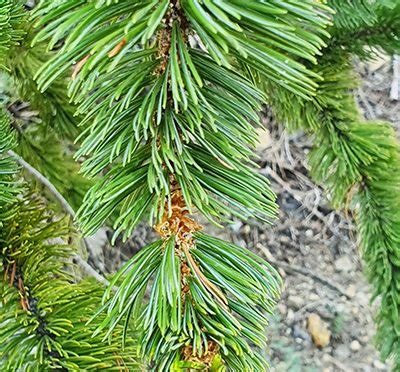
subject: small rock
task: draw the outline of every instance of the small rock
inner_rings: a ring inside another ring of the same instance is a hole
[[[311,293],[309,296],[309,300],[312,301],[317,301],[321,298],[315,293]]]
[[[353,298],[356,294],[356,287],[353,285],[349,285],[347,289],[346,288],[346,293],[349,297]]]
[[[361,349],[361,345],[358,340],[353,340],[350,345],[350,349],[355,352],[359,351]]]
[[[305,341],[307,341],[311,342],[311,338],[309,334],[303,329],[298,325],[296,323],[293,328],[293,337],[295,338],[299,338]]]
[[[280,237],[280,242],[284,244],[289,244],[291,243],[291,239],[287,236],[284,235]]]
[[[283,316],[286,316],[287,313],[287,309],[286,305],[282,303],[278,303],[277,308],[278,312]]]
[[[256,150],[259,151],[266,149],[271,143],[271,136],[268,130],[263,128],[259,128],[255,131],[257,131],[258,137],[258,142],[256,146]]]
[[[287,302],[289,307],[291,307],[297,309],[298,309],[303,306],[304,302],[303,298],[299,296],[294,295],[290,295]]]
[[[378,360],[374,360],[373,365],[373,366],[379,370],[385,370],[386,368],[385,364]]]
[[[337,259],[334,264],[336,271],[343,272],[349,272],[354,269],[354,265],[351,259],[348,255],[344,255]]]
[[[330,341],[331,333],[328,328],[327,324],[322,320],[318,314],[313,313],[308,316],[308,330],[311,336],[315,346],[323,348],[327,346]]]
[[[305,233],[306,237],[310,238],[313,237],[314,233],[312,229],[307,229]]]
[[[294,311],[292,309],[288,309],[286,319],[288,323],[291,323],[294,319]]]
[[[305,256],[309,255],[311,251],[311,247],[308,245],[300,245],[300,249],[301,253]]]
[[[351,310],[351,312],[353,316],[356,315],[360,314],[359,313],[359,308],[355,306],[356,307],[352,307]]]
[[[245,226],[244,224],[243,230],[243,234],[245,235],[249,235],[251,231],[251,227],[250,226],[246,224]]]

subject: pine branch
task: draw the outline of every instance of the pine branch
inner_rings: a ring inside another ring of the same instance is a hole
[[[23,35],[23,31],[19,28],[23,15],[22,4],[18,1],[6,0],[0,0],[0,69],[3,69],[5,66],[5,59],[6,59],[10,49],[17,44],[21,39]]]
[[[388,54],[396,54],[400,49],[400,3],[396,0],[371,1],[361,0],[352,1],[346,0],[334,0],[329,3],[337,12],[334,18],[334,26],[331,30],[332,38],[329,44],[329,48],[337,49],[335,53],[342,54],[346,51],[350,54],[354,54],[362,58],[374,58],[377,51],[382,51]]]
[[[5,370],[23,369],[42,370],[68,370],[109,369],[121,371],[140,367],[131,356],[135,354],[132,338],[126,341],[126,351],[121,351],[121,345],[116,339],[110,344],[102,343],[102,336],[92,338],[93,328],[86,325],[87,320],[92,316],[98,305],[102,288],[99,284],[87,280],[74,284],[71,275],[71,259],[75,253],[73,248],[66,243],[71,233],[68,223],[63,220],[56,220],[38,201],[27,195],[25,198],[10,205],[8,210],[13,210],[12,217],[6,212],[1,215],[3,226],[0,232],[1,262],[0,271],[2,271],[1,292],[0,321],[2,325],[0,332],[0,367]],[[115,333],[119,334],[123,329],[117,328]]]
[[[44,125],[54,130],[60,138],[74,140],[79,132],[77,125],[78,120],[74,116],[74,108],[68,100],[66,95],[67,85],[66,75],[60,76],[50,89],[44,93],[40,92],[34,79],[35,74],[39,67],[53,55],[46,50],[45,44],[39,44],[32,46],[32,40],[35,35],[35,30],[29,26],[29,13],[26,9],[25,2],[18,0],[14,1],[6,0],[1,0],[0,23],[2,27],[0,34],[0,69],[4,69],[12,79],[18,90],[19,98],[24,101],[29,101],[32,107],[39,112]]]
[[[55,133],[56,137],[64,141],[68,140],[72,142],[79,135],[80,131],[78,127],[79,118],[74,116],[75,108],[69,101],[67,94],[68,79],[68,75],[65,74],[59,77],[46,92],[40,92],[34,77],[39,68],[55,54],[46,51],[46,45],[42,43],[34,46],[30,45],[35,35],[35,30],[30,27],[26,29],[24,37],[19,44],[10,49],[7,58],[5,62],[8,70],[8,73],[16,89],[18,96],[22,101],[29,102],[31,109],[37,112],[41,122],[41,127],[45,128],[47,132],[51,132]]]
[[[67,89],[67,83],[66,76],[60,77],[47,92],[41,93],[37,87],[34,76],[39,67],[54,54],[47,51],[43,43],[32,47],[31,43],[36,31],[29,26],[28,12],[24,10],[22,1],[5,1],[4,9],[9,28],[0,31],[1,36],[3,32],[5,36],[11,40],[8,44],[8,48],[1,53],[5,70],[4,75],[7,82],[6,97],[4,105],[10,112],[13,119],[11,123],[16,130],[17,144],[15,151],[25,158],[43,174],[52,181],[74,207],[80,206],[84,194],[90,185],[88,181],[78,174],[79,165],[74,161],[64,148],[68,147],[73,148],[65,139],[70,139],[74,140],[78,133],[77,126],[78,118],[74,117],[74,107],[69,101],[66,93]],[[29,108],[36,114],[25,117],[15,109],[18,101],[29,102]]]
[[[43,1],[37,12],[39,30],[35,42],[49,41],[49,50],[61,44],[57,56],[41,68],[38,75],[39,86],[44,91],[75,63],[69,90],[73,101],[79,105],[78,113],[85,116],[81,124],[84,128],[80,138],[82,145],[76,156],[87,158],[82,167],[87,176],[103,175],[86,196],[78,217],[85,232],[94,232],[118,210],[119,215],[114,224],[117,233],[128,237],[140,219],[147,215],[161,235],[161,240],[143,249],[115,277],[111,284],[122,281],[116,294],[110,298],[110,290],[105,293],[103,309],[107,315],[98,332],[109,327],[107,338],[120,321],[127,325],[132,317],[139,332],[142,356],[158,370],[222,367],[223,362],[232,370],[265,370],[265,362],[249,345],[265,346],[264,326],[269,322],[259,311],[271,312],[281,285],[276,271],[245,250],[199,233],[200,226],[189,216],[197,210],[212,221],[228,221],[232,216],[244,219],[255,218],[268,222],[276,216],[275,197],[266,179],[253,170],[252,150],[257,138],[254,127],[260,125],[258,115],[264,96],[244,74],[250,67],[266,78],[305,99],[313,95],[318,76],[296,61],[300,57],[316,63],[315,56],[323,45],[324,28],[329,24],[329,8],[317,2],[295,0],[266,2],[176,0],[96,2],[73,0],[60,7],[52,1]],[[199,41],[197,46],[190,42],[192,34]],[[151,298],[143,298],[148,286]]]
[[[395,360],[395,370],[400,364],[399,354],[400,340],[399,332],[400,320],[397,314],[400,303],[398,295],[400,253],[398,238],[400,232],[399,213],[400,200],[398,191],[400,187],[400,147],[393,129],[390,124],[373,121],[366,121],[362,118],[351,90],[356,87],[357,81],[350,58],[346,49],[339,54],[340,47],[327,50],[316,71],[324,77],[324,82],[320,84],[319,90],[313,103],[308,103],[282,91],[274,91],[274,96],[269,96],[271,105],[281,118],[293,128],[303,128],[314,137],[314,147],[310,155],[309,162],[314,180],[325,187],[335,207],[353,210],[358,230],[362,255],[368,279],[373,286],[375,298],[380,296],[381,302],[376,318],[377,328],[376,342],[383,359],[391,357]]]

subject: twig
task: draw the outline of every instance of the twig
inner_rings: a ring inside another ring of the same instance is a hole
[[[374,109],[370,103],[368,99],[361,88],[359,88],[358,91],[358,95],[361,102],[364,107],[364,112],[367,119],[372,119],[376,118],[376,114]]]
[[[393,76],[390,93],[390,99],[393,100],[399,100],[400,82],[400,56],[398,55],[394,55],[392,64],[393,68]]]
[[[13,151],[9,149],[8,155],[16,159],[17,162],[30,174],[40,181],[39,182],[45,186],[60,203],[64,210],[69,215],[74,219],[76,215],[75,211],[64,197],[48,179],[34,167],[28,163],[20,156]],[[103,284],[107,286],[110,284],[109,281],[100,274],[87,263],[83,258],[78,255],[74,255],[73,259],[83,270],[86,274],[93,277],[98,281]],[[84,237],[83,241],[87,250],[89,249],[89,245]]]
[[[287,192],[296,200],[300,203],[307,209],[308,209],[310,213],[316,217],[326,225],[335,236],[339,236],[338,232],[334,230],[326,220],[325,216],[316,208],[312,208],[304,203],[304,199],[297,194],[293,189],[289,187],[285,181],[269,166],[265,166],[264,171],[275,181]]]
[[[73,256],[73,261],[79,265],[88,276],[92,276],[93,277],[99,282],[105,285],[105,286],[109,286],[110,282],[100,274],[85,261],[81,256],[77,255]],[[112,288],[115,290],[118,288]]]
[[[304,276],[309,277],[320,282],[322,284],[339,293],[344,296],[348,299],[352,298],[337,284],[327,280],[326,279],[307,269],[299,267],[295,265],[275,260],[269,253],[268,255],[268,262],[271,264],[281,268],[286,272],[294,274],[295,273],[300,274]],[[258,245],[261,250],[266,249],[262,245]]]
[[[295,265],[282,262],[278,262],[274,260],[269,260],[271,264],[275,265],[282,268],[287,272],[292,273],[297,273],[307,277],[311,277],[313,279],[318,281],[322,284],[341,294],[343,296],[350,300],[351,298],[339,285],[327,280],[326,279],[307,269],[299,267]]]
[[[75,218],[75,212],[67,201],[63,196],[49,180],[35,168],[24,160],[21,156],[17,154],[13,151],[9,149],[8,155],[16,159],[17,162],[26,170],[37,179],[45,186],[46,186],[53,195],[60,203],[64,210],[73,218]]]

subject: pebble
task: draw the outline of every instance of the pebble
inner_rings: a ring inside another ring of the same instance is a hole
[[[378,360],[374,360],[373,365],[376,369],[381,370],[385,370],[386,368],[385,364]]]
[[[267,129],[263,128],[258,128],[256,131],[258,135],[258,142],[256,146],[256,150],[259,151],[265,150],[271,143],[271,137],[270,133]]]
[[[289,307],[294,307],[292,308],[298,309],[303,306],[304,302],[303,298],[299,296],[294,295],[290,295],[287,302]]]
[[[284,235],[280,237],[280,242],[283,243],[289,244],[291,241],[291,239],[287,236]]]
[[[305,233],[306,237],[310,238],[313,237],[314,233],[312,229],[307,229]]]
[[[286,319],[288,323],[291,323],[294,319],[294,311],[292,309],[288,309]]]
[[[301,328],[299,325],[295,324],[293,328],[293,335],[295,339],[299,339],[309,342],[307,343],[311,343],[311,337],[308,332]]]
[[[350,345],[350,349],[355,352],[359,351],[361,349],[361,345],[358,340],[353,340]]]
[[[323,348],[327,347],[329,345],[331,337],[331,333],[328,328],[328,324],[324,321],[323,321],[319,315],[315,313],[311,313],[308,317],[307,322],[307,329],[311,336],[314,343],[316,347]]]
[[[287,312],[287,308],[285,304],[280,302],[279,304],[278,302],[277,308],[278,312],[283,316],[286,316]]]
[[[353,298],[356,294],[356,287],[353,285],[349,285],[347,289],[346,288],[346,293],[349,297]]]
[[[351,309],[352,315],[358,315],[359,313],[359,308],[357,307],[352,307]]]
[[[251,229],[250,225],[246,225],[248,224],[244,225],[243,230],[243,234],[245,235],[249,235],[251,231]]]
[[[321,298],[315,293],[311,293],[309,296],[309,300],[312,301],[317,301]]]
[[[354,265],[351,259],[348,255],[343,255],[335,261],[334,266],[336,270],[336,271],[343,272],[349,272],[353,270],[354,270]]]

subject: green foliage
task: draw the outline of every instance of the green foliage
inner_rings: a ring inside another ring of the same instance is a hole
[[[396,0],[376,0],[372,1],[362,0],[334,0],[329,3],[337,12],[334,18],[334,26],[330,31],[332,36],[330,47],[342,49],[337,54],[347,51],[363,58],[370,58],[374,56],[376,51],[379,50],[389,54],[396,54],[400,48],[400,3]]]
[[[45,44],[39,44],[34,47],[31,46],[32,39],[35,34],[34,30],[28,26],[28,13],[24,12],[20,2],[11,2],[5,7],[9,28],[1,31],[1,35],[6,35],[11,40],[7,45],[7,49],[3,48],[0,52],[3,63],[1,78],[7,81],[7,88],[0,92],[2,104],[10,113],[10,124],[15,130],[16,144],[15,151],[50,180],[74,207],[78,208],[90,183],[78,174],[79,166],[72,158],[71,152],[73,148],[67,140],[75,139],[79,131],[77,127],[78,119],[74,117],[74,106],[68,102],[66,76],[59,77],[45,93],[40,92],[34,79],[34,75],[41,65],[50,58],[51,54],[46,52]],[[17,109],[21,101],[28,102],[26,111],[31,110],[25,115]]]
[[[2,105],[7,112],[7,123],[5,123],[4,132],[5,134],[12,126],[15,145],[13,150],[50,180],[53,184],[65,197],[73,207],[77,209],[81,204],[84,194],[92,183],[78,174],[79,166],[72,157],[73,147],[68,144],[68,142],[61,141],[53,130],[45,125],[41,118],[37,116],[37,112],[33,111],[29,104],[21,102],[16,96],[15,87],[12,79],[8,79],[7,75],[0,76],[6,78],[6,86],[0,93],[0,98],[4,101]],[[27,173],[23,173],[37,188],[51,198],[46,189]]]
[[[45,92],[58,77],[73,69],[69,93],[83,119],[80,149],[75,156],[85,159],[82,169],[88,177],[101,176],[88,193],[78,213],[81,229],[91,234],[118,212],[114,225],[116,235],[123,233],[126,239],[140,220],[147,217],[152,224],[169,224],[172,233],[140,252],[116,276],[112,284],[121,283],[115,296],[106,295],[103,309],[107,314],[98,331],[109,329],[108,337],[119,322],[125,322],[126,334],[129,330],[129,320],[133,319],[139,332],[142,355],[158,370],[210,367],[240,370],[263,370],[264,362],[249,345],[265,346],[264,327],[268,321],[259,312],[270,311],[279,291],[280,284],[276,274],[268,265],[239,248],[201,234],[192,237],[194,222],[184,215],[198,211],[214,223],[227,222],[233,217],[244,219],[256,218],[267,222],[276,216],[275,197],[266,179],[256,172],[252,149],[257,139],[255,128],[260,125],[258,113],[265,98],[252,80],[245,77],[250,68],[258,75],[306,100],[315,93],[319,76],[297,61],[301,56],[311,64],[324,44],[325,28],[329,23],[329,8],[317,1],[238,1],[197,0],[95,1],[72,0],[62,4],[44,0],[36,12],[38,32],[35,43],[49,43],[48,51],[57,50],[57,56],[44,64],[37,74],[40,89]],[[151,288],[149,299],[141,306],[147,286]]]
[[[181,347],[190,347],[195,355],[202,355],[207,349],[209,340],[215,341],[219,347],[223,359],[230,369],[240,371],[264,370],[266,362],[261,355],[251,349],[250,344],[263,348],[266,344],[265,327],[268,323],[267,319],[260,314],[260,310],[270,313],[280,292],[281,282],[279,275],[272,267],[246,249],[225,242],[202,233],[197,233],[195,246],[177,253],[175,249],[177,236],[172,236],[166,240],[160,240],[143,249],[127,263],[114,278],[111,286],[116,284],[122,278],[117,293],[110,298],[110,288],[104,295],[105,307],[108,315],[97,332],[111,325],[105,337],[111,334],[118,323],[122,320],[128,325],[131,317],[136,321],[136,325],[141,331],[139,338],[140,352],[143,358],[151,363],[155,363],[156,370],[169,370],[172,364],[178,360]],[[182,264],[186,265],[194,275],[185,275],[181,269]],[[150,287],[150,296],[147,300],[145,295]],[[182,281],[187,290],[183,292],[181,286]],[[221,297],[227,296],[226,303]]]
[[[19,27],[21,20],[23,16],[22,6],[20,1],[8,0],[0,0],[0,69],[4,67],[5,62],[4,61],[10,48],[17,44],[20,40],[23,34],[23,32]]]
[[[79,107],[78,112],[87,115],[81,124],[87,126],[81,137],[83,144],[77,156],[90,156],[82,168],[88,176],[108,171],[107,177],[91,189],[79,213],[84,231],[93,232],[118,208],[122,208],[122,217],[114,224],[118,231],[126,230],[127,237],[143,214],[149,213],[156,222],[162,218],[164,198],[170,194],[169,174],[174,174],[189,208],[193,205],[209,219],[220,218],[225,220],[231,215],[246,219],[253,216],[265,219],[275,216],[274,197],[265,180],[251,170],[249,145],[254,145],[256,136],[251,124],[259,121],[257,115],[263,96],[251,83],[234,71],[234,61],[228,62],[233,56],[238,61],[254,66],[275,81],[271,68],[279,70],[288,79],[279,82],[301,95],[311,90],[308,71],[289,57],[305,53],[311,58],[323,42],[310,31],[322,33],[327,21],[323,6],[290,2],[291,6],[275,1],[270,7],[261,3],[253,6],[207,2],[207,11],[196,1],[181,2],[182,8],[166,1],[113,3],[72,1],[61,8],[52,2],[45,2],[37,12],[41,28],[35,40],[39,42],[49,39],[49,50],[65,39],[57,58],[44,65],[39,74],[39,84],[44,90],[76,61],[74,81],[70,84],[70,94]],[[262,47],[260,43],[272,45],[283,38],[293,47],[283,56],[281,51]],[[189,29],[195,34],[203,48],[191,48],[188,42]],[[211,21],[217,16],[222,19],[215,34]],[[170,16],[173,23],[165,25],[162,19]],[[234,37],[227,39],[226,27]],[[297,28],[287,26],[290,19]],[[157,48],[155,36],[160,39]]]
[[[23,199],[9,205],[9,212],[2,215],[3,226],[0,232],[1,288],[0,322],[2,326],[0,332],[0,367],[4,370],[47,371],[58,369],[75,370],[105,369],[110,370],[140,370],[133,358],[135,354],[132,339],[126,340],[125,351],[121,351],[121,346],[117,338],[110,344],[103,342],[103,334],[91,337],[96,325],[89,326],[85,324],[98,306],[102,290],[101,285],[89,280],[73,283],[73,267],[70,261],[75,249],[65,242],[71,238],[70,228],[65,220],[56,220],[39,201],[28,196]],[[114,331],[118,335],[123,330],[118,326]]]
[[[40,92],[34,79],[35,74],[43,64],[51,58],[52,54],[47,52],[45,44],[38,44],[31,47],[32,39],[35,33],[32,27],[25,27],[26,31],[24,37],[19,44],[10,49],[8,56],[5,62],[10,76],[15,87],[18,98],[24,101],[29,102],[31,109],[37,111],[43,126],[49,131],[54,131],[58,137],[64,140],[68,139],[73,141],[79,133],[78,123],[79,119],[74,116],[75,108],[69,101],[67,95],[67,74],[64,74],[58,78],[46,92]]]
[[[333,21],[334,25],[330,32],[336,34],[340,32],[353,32],[364,27],[369,27],[374,25],[377,21],[377,17],[373,10],[375,6],[371,4],[371,1],[367,0],[330,0],[329,5],[336,11]]]
[[[132,368],[137,368],[132,356],[132,327],[139,332],[139,355],[155,370],[199,369],[261,371],[267,367],[253,346],[265,347],[266,312],[271,312],[281,287],[279,276],[270,266],[246,250],[202,234],[187,215],[198,211],[214,223],[227,222],[232,218],[270,220],[276,216],[275,197],[266,180],[255,171],[252,148],[257,140],[258,113],[264,99],[291,128],[304,128],[314,136],[315,146],[309,158],[313,177],[327,187],[334,205],[354,208],[368,277],[382,300],[377,318],[378,342],[384,358],[392,355],[400,366],[399,273],[399,148],[392,130],[386,123],[362,121],[351,91],[355,82],[350,56],[372,57],[374,47],[391,53],[399,50],[400,6],[398,0],[370,1],[331,0],[330,5],[337,11],[323,57],[317,59],[328,35],[325,28],[330,25],[330,9],[317,0],[263,1],[221,0],[137,0],[57,1],[43,0],[35,12],[37,31],[19,25],[18,10],[8,2],[0,11],[0,22],[6,32],[0,31],[0,54],[21,97],[38,110],[42,125],[30,123],[28,127],[16,125],[19,142],[18,151],[67,194],[78,187],[73,177],[75,166],[61,164],[65,153],[57,137],[72,139],[79,131],[63,92],[67,88],[81,120],[80,148],[75,157],[83,159],[82,172],[91,179],[97,177],[77,215],[84,232],[91,233],[112,219],[117,234],[127,238],[143,217],[156,224],[163,238],[143,249],[116,274],[96,314],[101,288],[91,282],[73,283],[70,245],[52,243],[52,238],[70,236],[64,224],[55,220],[26,198],[3,213],[0,241],[5,281],[0,322],[6,325],[0,334],[0,361],[6,369],[14,364],[32,370],[108,368],[122,369],[121,358]],[[0,174],[0,196],[9,203],[13,196],[8,184],[14,165],[3,156],[6,171]],[[0,150],[6,151],[11,143],[8,135],[0,143]],[[10,123],[7,118],[0,125],[8,133]],[[262,80],[265,94],[254,84]],[[128,349],[120,353],[120,338]],[[39,89],[32,79],[36,73]]]
[[[57,189],[66,199],[75,210],[81,205],[84,195],[91,185],[90,181],[79,175],[79,164],[75,162],[72,156],[71,151],[65,144],[58,139],[55,133],[44,126],[40,123],[31,123],[24,129],[20,129],[17,135],[18,145],[15,150],[18,154],[47,178],[48,178]],[[54,198],[36,179],[31,179],[31,188],[33,185],[50,199]],[[30,178],[30,174],[25,174],[25,178]]]
[[[19,191],[19,189],[16,185],[13,175],[17,172],[18,168],[15,161],[6,153],[14,147],[15,143],[15,139],[10,127],[10,120],[7,114],[0,109],[0,131],[1,135],[0,140],[0,217],[4,207],[8,203],[12,201]],[[1,226],[1,219],[0,221],[0,228]]]
[[[326,36],[324,29],[329,22],[329,17],[326,13],[330,8],[311,0],[300,1],[290,0],[285,2],[274,0],[265,5],[261,0],[251,3],[240,1],[223,2],[213,1],[184,0],[179,3],[181,7],[174,20],[182,23],[181,31],[192,29],[202,46],[217,64],[231,68],[234,60],[242,61],[258,70],[269,79],[299,94],[309,95],[315,87],[315,83],[309,77],[315,77],[293,58],[300,56],[315,62],[314,56],[324,44],[320,36]],[[150,1],[121,1],[117,3],[109,1],[96,1],[88,3],[80,0],[73,0],[62,6],[53,1],[43,1],[41,9],[36,13],[41,19],[39,25],[50,23],[41,30],[36,38],[37,41],[50,39],[49,49],[53,48],[59,40],[66,38],[66,43],[61,50],[62,58],[47,64],[39,81],[42,88],[48,87],[54,79],[68,69],[73,62],[90,55],[85,70],[93,69],[107,60],[107,55],[113,52],[123,38],[128,45],[112,65],[116,65],[132,47],[150,42],[158,29],[164,26],[163,22],[169,8],[177,6],[178,1]]]
[[[28,24],[28,14],[23,8],[24,2],[19,0],[15,1],[5,0],[0,0],[0,69],[6,70],[18,88],[18,95],[21,100],[29,101],[32,108],[40,112],[40,116],[44,123],[55,130],[62,138],[67,138],[74,139],[78,133],[77,126],[77,120],[73,117],[74,111],[73,107],[66,98],[66,76],[64,75],[59,78],[46,93],[40,93],[34,80],[34,75],[41,65],[50,58],[51,54],[47,53],[44,44],[39,44],[34,47],[30,46],[34,35],[34,31]]]
[[[366,271],[369,280],[374,288],[374,298],[381,296],[381,303],[376,319],[378,328],[376,338],[383,360],[390,357],[394,358],[394,370],[400,369],[400,318],[399,314],[400,304],[400,250],[399,246],[400,228],[400,213],[399,209],[400,201],[399,191],[400,187],[400,146],[391,127],[387,125],[378,134],[371,138],[379,148],[379,155],[373,163],[364,170],[364,178],[356,197],[360,206],[356,218],[360,233],[363,258],[367,264]]]

